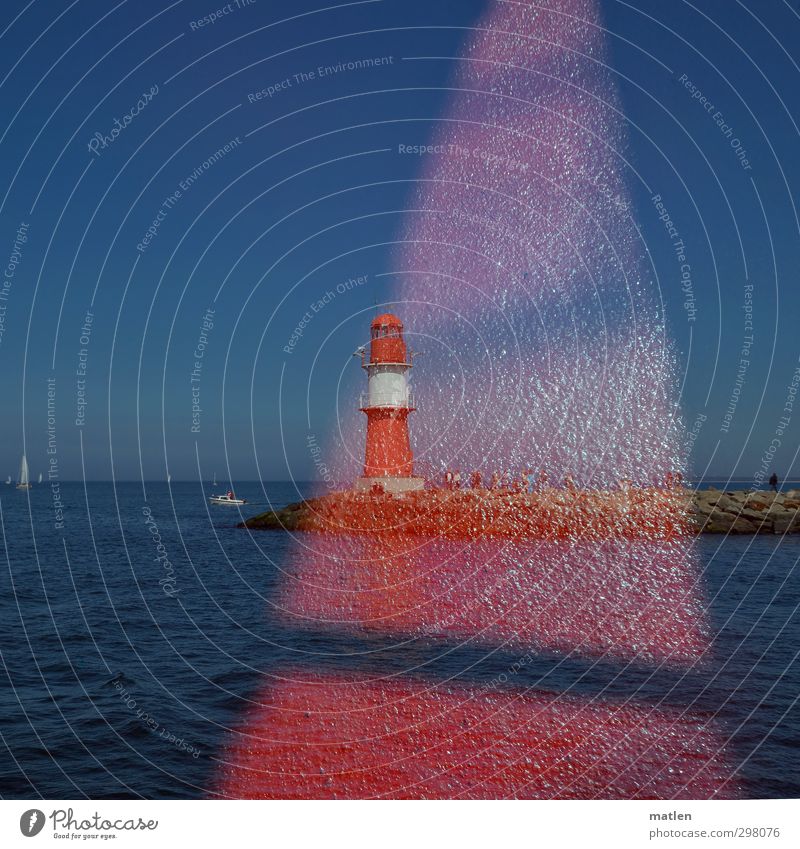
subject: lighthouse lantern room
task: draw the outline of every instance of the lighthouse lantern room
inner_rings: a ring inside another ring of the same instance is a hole
[[[408,430],[408,416],[415,409],[409,389],[408,373],[412,367],[404,338],[402,321],[393,314],[385,313],[375,317],[371,324],[369,355],[362,349],[362,366],[368,374],[368,392],[363,396],[360,409],[367,415],[367,431],[364,473],[356,482],[356,489],[371,489],[377,485],[387,492],[401,492],[423,488],[424,480],[413,475],[413,459]]]

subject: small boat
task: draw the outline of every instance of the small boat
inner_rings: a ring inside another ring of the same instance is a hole
[[[38,478],[38,483],[41,484],[43,479],[43,477],[42,473],[39,473]]]
[[[31,485],[29,479],[29,473],[27,461],[24,453],[21,460],[19,481],[17,485],[17,489],[30,489]]]
[[[221,495],[212,495],[210,498],[210,502],[216,504],[225,504],[242,505],[247,503],[245,499],[236,498],[232,491],[228,491],[228,493]]]
[[[218,485],[216,475],[216,474],[214,471],[212,485],[215,486],[217,486]]]
[[[10,475],[9,475],[5,481],[6,485],[11,485],[12,481],[12,479]]]

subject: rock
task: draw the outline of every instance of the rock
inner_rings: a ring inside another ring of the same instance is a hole
[[[776,517],[772,527],[775,534],[800,533],[800,515],[793,512],[787,512],[786,514]]]
[[[724,493],[714,502],[716,507],[721,510],[738,514],[741,511],[744,500],[740,502],[729,496],[731,495]]]
[[[750,494],[747,500],[754,504],[758,503],[767,506],[771,505],[774,501],[778,500],[779,502],[783,500],[783,494],[770,491],[759,491]]]
[[[710,517],[703,528],[703,533],[718,534],[754,534],[758,533],[758,529],[756,525],[747,519],[735,516],[731,514],[719,512]]]
[[[751,521],[758,525],[765,521],[772,521],[775,515],[771,515],[765,508],[761,510],[744,507],[736,513],[738,515]]]

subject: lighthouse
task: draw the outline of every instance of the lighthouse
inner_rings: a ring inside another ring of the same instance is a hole
[[[371,324],[369,355],[361,349],[362,365],[368,376],[368,392],[362,397],[360,409],[367,415],[367,432],[364,473],[356,482],[356,489],[372,489],[376,484],[388,492],[396,493],[423,488],[424,480],[413,475],[413,456],[409,440],[408,415],[415,410],[409,389],[408,374],[412,366],[404,338],[402,321],[394,314],[384,313],[375,317]]]

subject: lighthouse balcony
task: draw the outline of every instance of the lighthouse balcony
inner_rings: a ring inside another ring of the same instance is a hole
[[[415,395],[409,390],[402,394],[395,392],[372,392],[360,393],[359,409],[379,408],[416,409]]]
[[[413,363],[402,358],[395,360],[386,360],[364,359],[361,367],[371,373],[383,371],[392,371],[412,369]]]

